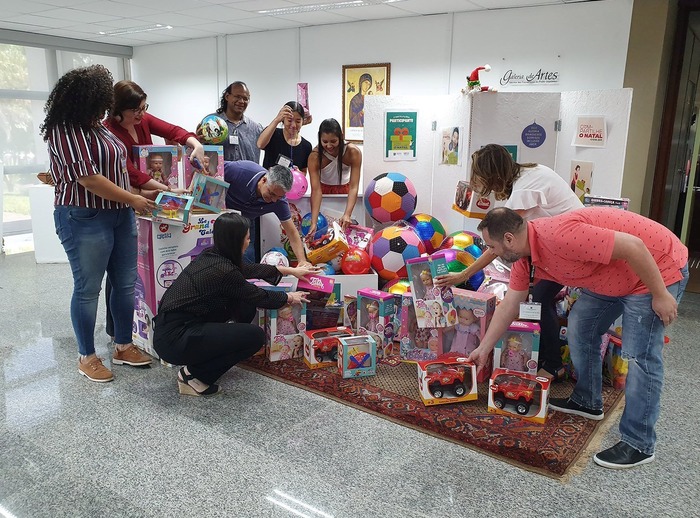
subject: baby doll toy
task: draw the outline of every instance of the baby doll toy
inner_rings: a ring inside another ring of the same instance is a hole
[[[288,304],[279,309],[277,315],[277,335],[288,335],[297,334],[298,332],[297,324],[294,317],[291,305]]]
[[[478,317],[475,316],[473,310],[464,308],[458,308],[458,323],[455,327],[455,333],[451,344],[450,351],[465,355],[469,354],[479,346],[480,325]]]
[[[435,299],[433,278],[429,270],[426,269],[421,271],[419,275],[422,283],[425,288],[424,300],[433,300]]]
[[[521,337],[518,335],[514,334],[507,337],[505,348],[501,356],[501,367],[511,370],[527,372],[527,363],[529,359],[527,352],[523,350],[523,345]]]

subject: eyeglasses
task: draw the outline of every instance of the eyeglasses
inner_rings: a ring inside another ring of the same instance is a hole
[[[149,105],[147,102],[143,107],[128,109],[128,110],[133,112],[135,114],[143,113],[147,111],[149,107]]]
[[[239,95],[229,94],[235,102],[236,101],[241,101],[247,103],[250,101],[250,97],[246,96]]]

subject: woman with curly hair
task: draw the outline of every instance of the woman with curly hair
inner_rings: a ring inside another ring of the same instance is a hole
[[[112,373],[95,354],[94,333],[99,294],[105,272],[109,273],[113,286],[111,304],[115,322],[115,350],[111,363],[138,366],[150,364],[150,358],[138,350],[131,341],[137,254],[136,230],[134,210],[149,211],[155,208],[154,202],[131,192],[126,165],[126,147],[100,123],[113,101],[112,75],[101,64],[69,71],[58,80],[45,105],[46,118],[39,129],[48,146],[51,175],[55,184],[55,205],[54,218],[57,234],[67,254],[73,275],[74,285],[70,313],[80,355],[78,366],[79,373],[96,382],[107,382],[113,379]]]
[[[474,192],[487,197],[493,192],[497,200],[505,200],[505,206],[515,211],[527,220],[556,215],[583,208],[581,202],[572,192],[566,181],[551,169],[541,164],[529,163],[522,164],[515,162],[506,148],[496,144],[488,144],[472,154],[471,186]],[[563,370],[559,342],[559,323],[554,303],[554,299],[562,289],[562,285],[546,280],[538,280],[533,289],[533,300],[542,304],[541,309],[541,337],[539,354],[540,374],[555,380],[563,375]],[[470,266],[461,272],[435,277],[435,285],[439,287],[463,283],[493,261],[497,257],[491,250],[487,250]]]

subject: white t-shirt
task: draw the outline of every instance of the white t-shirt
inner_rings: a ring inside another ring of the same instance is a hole
[[[564,179],[551,169],[539,164],[535,167],[522,169],[519,178],[514,182],[512,193],[504,205],[510,209],[524,211],[523,216],[527,221],[547,216],[556,216],[573,210],[582,209],[583,205],[580,200],[574,193]]]

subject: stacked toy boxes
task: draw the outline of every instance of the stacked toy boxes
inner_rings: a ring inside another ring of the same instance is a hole
[[[393,323],[394,313],[394,295],[374,289],[362,289],[357,292],[358,335],[371,335],[377,343],[377,357],[381,359],[395,355],[399,352],[394,350],[394,327]]]
[[[224,180],[224,167],[223,146],[217,145],[203,145],[205,160],[200,169],[196,169],[187,158],[192,152],[192,147],[185,146],[183,158],[184,184],[191,191],[191,185],[195,172],[199,172],[208,176]]]
[[[181,195],[170,192],[160,192],[156,198],[155,202],[157,206],[152,213],[153,220],[159,222],[184,226],[189,223],[190,214],[194,200],[192,196],[186,195]]]
[[[344,378],[371,376],[376,374],[376,342],[372,336],[368,335],[360,336],[343,337],[339,338],[338,355],[337,361],[340,375]]]
[[[270,309],[266,311],[266,330],[267,340],[266,344],[267,358],[271,361],[278,361],[301,357],[304,344],[304,334],[306,330],[306,303],[299,304],[287,304],[278,309]],[[291,291],[291,285],[287,285],[286,291]]]
[[[304,243],[308,260],[313,264],[328,262],[332,260],[342,253],[348,251],[348,245],[346,237],[340,226],[335,221],[331,226],[327,227],[325,233],[316,239]]]
[[[479,346],[489,325],[496,307],[496,296],[492,294],[476,292],[458,288],[453,288],[454,299],[453,303],[457,313],[457,324],[445,331],[445,351],[467,356]],[[492,356],[487,364],[479,374],[477,381],[484,382],[489,378],[492,368]]]
[[[133,340],[135,344],[150,354],[157,357],[153,347],[152,320],[157,313],[157,307],[165,291],[179,275],[187,265],[203,251],[213,245],[212,233],[214,222],[219,215],[209,214],[193,217],[187,226],[160,223],[144,217],[137,217],[137,279],[135,289],[135,307],[133,331]]]
[[[457,320],[453,302],[453,293],[451,287],[439,288],[434,286],[433,277],[449,273],[445,257],[440,256],[436,257],[419,257],[406,261],[408,275],[414,302],[418,328],[443,328],[455,325]]]
[[[343,295],[343,325],[348,328],[355,332],[357,331],[357,296],[349,295]]]
[[[421,398],[426,406],[453,403],[473,400],[477,399],[476,365],[457,355],[443,355],[437,359],[418,362],[418,369],[419,389]]]
[[[311,330],[306,331],[304,339],[304,361],[307,366],[312,369],[337,365],[338,351],[340,343],[339,338],[353,336],[353,332],[348,328],[340,326],[323,329]]]
[[[401,360],[415,362],[431,360],[435,359],[445,351],[445,345],[443,342],[445,334],[441,328],[418,328],[413,299],[411,293],[405,293],[401,295],[402,302],[399,310],[401,323],[399,330],[399,336],[400,356]]]
[[[179,181],[178,158],[178,146],[173,146],[146,145],[142,146],[133,146],[133,150],[139,170],[148,174],[155,180],[172,189],[182,187]]]

